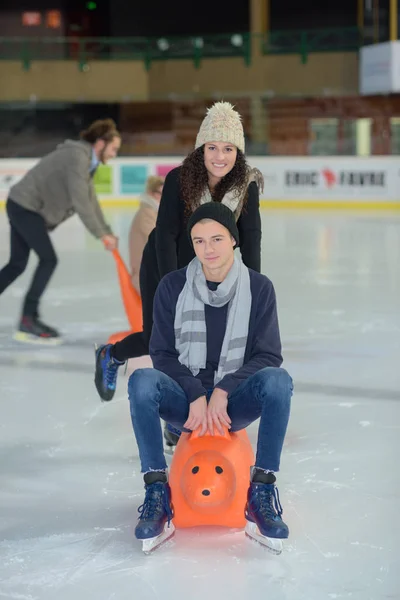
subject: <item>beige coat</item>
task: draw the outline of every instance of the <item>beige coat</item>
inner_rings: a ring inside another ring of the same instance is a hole
[[[133,284],[136,290],[140,293],[139,276],[141,262],[144,248],[147,242],[150,233],[155,228],[157,216],[158,208],[157,202],[146,194],[143,194],[141,198],[141,204],[133,220],[129,234],[129,248],[131,275]]]

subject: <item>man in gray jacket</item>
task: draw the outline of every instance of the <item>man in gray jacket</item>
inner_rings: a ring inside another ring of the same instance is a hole
[[[118,241],[105,221],[97,199],[92,179],[93,175],[100,163],[105,163],[116,156],[121,144],[120,135],[113,120],[108,119],[96,121],[80,134],[80,141],[67,140],[42,159],[16,184],[10,190],[6,206],[11,229],[10,240],[10,260],[0,272],[0,295],[26,268],[31,249],[38,255],[39,262],[24,301],[21,318],[18,329],[14,337],[21,341],[60,343],[61,339],[58,332],[41,321],[39,317],[39,302],[57,265],[57,257],[48,233],[73,214],[77,213],[85,226],[93,236],[101,240],[107,250],[115,250]]]

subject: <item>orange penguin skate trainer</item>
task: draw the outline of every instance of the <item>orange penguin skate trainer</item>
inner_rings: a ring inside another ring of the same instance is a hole
[[[170,469],[169,481],[171,489],[175,516],[174,521],[175,527],[181,528],[205,525],[213,525],[240,528],[244,527],[246,523],[244,512],[249,484],[250,467],[254,464],[254,455],[246,430],[232,433],[225,429],[223,437],[221,434],[199,436],[197,431],[192,433],[182,433],[174,454]]]

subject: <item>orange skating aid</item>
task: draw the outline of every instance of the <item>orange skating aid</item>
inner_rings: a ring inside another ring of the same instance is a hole
[[[142,315],[142,304],[140,296],[134,287],[132,283],[130,274],[118,250],[114,250],[112,253],[116,263],[121,293],[121,294],[127,318],[129,322],[131,329],[130,333],[142,331],[143,326]]]
[[[197,431],[192,433],[182,433],[174,454],[170,470],[169,481],[171,488],[175,527],[181,528],[205,525],[213,525],[240,528],[246,525],[244,513],[250,477],[250,466],[254,464],[254,454],[245,429],[231,434],[226,428],[223,436],[217,434],[213,436],[209,434],[199,437]]]
[[[107,341],[107,344],[114,344],[120,341],[129,335],[136,332],[132,331],[134,330],[129,330],[127,331],[122,331],[115,333],[111,335],[110,336]]]

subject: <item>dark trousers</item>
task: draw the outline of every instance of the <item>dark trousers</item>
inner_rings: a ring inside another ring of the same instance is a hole
[[[10,257],[9,261],[0,272],[0,294],[25,271],[31,249],[38,255],[39,262],[24,300],[22,315],[31,316],[38,316],[38,307],[40,299],[48,284],[57,264],[57,259],[44,219],[37,213],[27,210],[8,198],[6,208],[11,228],[10,239]]]
[[[155,250],[154,235],[151,234],[144,250],[140,270],[140,287],[142,302],[143,331],[129,335],[113,346],[112,355],[118,360],[123,361],[149,354],[149,344],[153,323],[153,306],[154,298],[160,278],[159,275]]]

